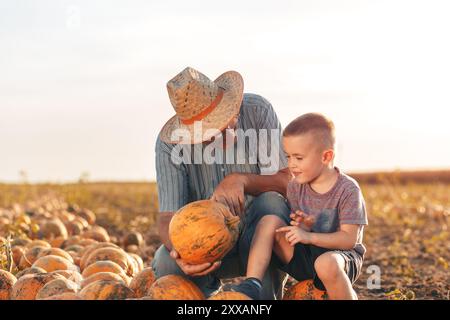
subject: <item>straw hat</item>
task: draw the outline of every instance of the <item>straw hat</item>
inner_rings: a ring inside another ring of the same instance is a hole
[[[176,113],[164,126],[160,133],[161,140],[168,143],[195,144],[211,139],[215,134],[207,134],[206,130],[215,129],[222,131],[226,128],[228,124],[239,112],[243,96],[243,78],[237,71],[228,71],[219,76],[216,80],[212,81],[203,74],[193,68],[187,67],[167,83],[167,89],[171,103]],[[188,135],[182,137],[179,135],[181,131],[177,131],[174,136],[174,140],[172,140],[172,133],[177,129],[184,129]],[[201,126],[202,131],[197,130]],[[196,128],[194,136],[194,127]]]

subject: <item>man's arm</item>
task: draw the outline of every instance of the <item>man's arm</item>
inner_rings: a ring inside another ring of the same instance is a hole
[[[285,168],[272,175],[263,175],[243,173],[233,173],[226,176],[216,188],[211,198],[213,200],[223,203],[229,207],[233,214],[241,216],[244,212],[245,208],[245,194],[256,196],[264,192],[271,191],[276,191],[286,197],[287,186],[289,181],[291,178],[288,168]]]
[[[172,245],[169,238],[169,233],[168,231],[170,222],[174,214],[174,212],[160,212],[157,219],[157,224],[158,232],[160,239],[163,244],[167,249],[170,252],[172,249]]]
[[[275,191],[281,194],[286,198],[287,186],[291,178],[291,176],[288,168],[284,168],[286,169],[279,170],[276,174],[270,175],[242,174],[244,177],[244,192],[251,195],[256,196],[264,192],[271,191]]]

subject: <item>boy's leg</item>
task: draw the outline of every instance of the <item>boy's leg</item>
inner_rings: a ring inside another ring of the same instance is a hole
[[[246,273],[246,277],[256,278],[261,281],[270,263],[276,234],[275,230],[280,227],[287,225],[282,219],[275,215],[266,215],[259,220],[251,244]]]
[[[244,229],[238,243],[239,249],[239,254],[241,261],[241,269],[244,271],[242,275],[244,275],[247,268],[247,264],[252,241],[258,223],[263,216],[270,214],[274,214],[278,216],[287,223],[289,223],[289,218],[290,210],[286,199],[280,194],[276,192],[266,192],[261,194],[253,200],[252,204],[246,213],[244,223]],[[262,279],[262,284],[261,299],[268,300],[281,299],[283,291],[284,284],[286,280],[286,274],[278,269],[276,264],[271,261]]]
[[[329,251],[321,255],[315,260],[314,267],[317,275],[323,284],[330,299],[335,300],[357,300],[358,298],[352,286],[352,283],[349,276],[356,279],[358,271],[356,265],[357,261],[352,261],[353,259],[344,251]]]

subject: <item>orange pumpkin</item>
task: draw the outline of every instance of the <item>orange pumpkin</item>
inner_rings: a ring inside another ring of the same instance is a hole
[[[62,257],[54,255],[49,255],[38,258],[33,264],[33,267],[39,267],[49,272],[57,270],[76,270],[77,268],[73,263],[66,259]]]
[[[310,279],[299,282],[293,286],[288,289],[287,290],[284,295],[283,300],[324,300],[328,299],[326,292],[318,289],[314,286],[313,280]]]
[[[43,300],[83,300],[77,293],[67,292],[63,292],[65,293],[55,295],[42,299]]]
[[[75,245],[80,245],[80,241],[83,239],[78,235],[74,235],[72,236],[71,236],[64,242],[63,247],[64,249],[70,246]]]
[[[138,254],[132,253],[128,253],[137,263],[138,268],[138,272],[135,273],[141,272],[144,268],[144,263],[142,259]]]
[[[67,229],[60,219],[55,218],[55,219],[50,220],[45,222],[41,227],[39,231],[39,236],[46,239],[53,239],[59,237],[63,237],[61,238],[67,239],[68,235]]]
[[[104,228],[98,227],[98,228],[85,231],[82,234],[81,232],[81,237],[89,239],[92,239],[101,242],[110,242],[110,238],[108,234]]]
[[[145,243],[142,234],[138,232],[129,232],[123,239],[123,247],[127,247],[130,245],[135,245],[139,247],[143,245]]]
[[[225,291],[221,292],[220,292],[208,298],[208,300],[252,300],[251,298],[244,294],[239,292]]]
[[[50,273],[55,273],[64,276],[65,278],[74,282],[78,285],[80,285],[83,280],[83,278],[81,274],[76,270],[55,270],[57,271],[53,271]]]
[[[151,267],[149,267],[144,269],[133,278],[130,283],[130,287],[135,293],[137,298],[140,298],[146,295],[147,292],[151,286],[155,281],[155,276],[153,271]]]
[[[126,274],[122,267],[116,263],[112,261],[96,261],[84,269],[82,273],[83,278],[87,278],[91,276],[96,273],[105,272],[109,272],[114,273],[120,276],[127,285],[130,281],[129,277]]]
[[[129,288],[121,281],[99,280],[89,284],[80,291],[79,294],[84,300],[123,300],[129,298],[134,298],[134,292]]]
[[[78,285],[74,282],[65,278],[60,278],[62,279],[57,279],[50,281],[47,283],[40,289],[36,295],[36,300],[39,300],[47,298],[54,295],[61,294],[67,292],[76,293],[78,290]]]
[[[73,236],[74,235],[79,235],[83,232],[84,228],[82,222],[78,221],[71,221],[66,223],[66,227],[69,234]]]
[[[82,270],[84,270],[87,265],[86,264],[87,261],[91,253],[96,250],[100,248],[104,248],[109,247],[118,248],[118,246],[112,243],[102,242],[98,242],[100,243],[95,243],[87,246],[83,252],[82,253],[80,264],[81,271]]]
[[[66,251],[59,248],[49,248],[44,250],[39,253],[37,258],[39,259],[41,257],[51,255],[55,255],[64,258],[73,263],[74,262],[72,256],[67,252]]]
[[[66,239],[64,237],[60,236],[53,239],[49,240],[50,245],[53,247],[58,248],[62,248],[64,246]]]
[[[157,300],[204,300],[205,298],[202,292],[193,282],[178,275],[166,275],[156,280],[146,293],[146,295],[152,299]]]
[[[32,248],[38,246],[49,248],[52,246],[46,241],[44,240],[34,240],[25,245],[26,248]]]
[[[90,284],[90,283],[101,280],[106,280],[124,282],[122,283],[126,284],[121,276],[115,273],[109,272],[99,272],[93,274],[86,278],[81,282],[81,288],[83,288]]]
[[[39,291],[44,285],[52,280],[64,278],[63,276],[57,274],[43,273],[38,274],[29,274],[21,277],[17,281],[12,288],[11,295],[11,300],[34,300],[36,296]]]
[[[239,217],[233,215],[226,206],[218,202],[210,200],[203,200],[193,202],[179,209],[173,216],[169,225],[169,236],[174,248],[180,255],[181,259],[190,264],[201,264],[207,262],[214,262],[219,260],[226,255],[231,248],[235,245],[239,235]]]
[[[23,254],[21,258],[18,266],[21,270],[25,269],[29,267],[38,259],[38,255],[43,251],[47,249],[47,247],[41,246],[35,246],[26,250],[24,254]]]
[[[0,270],[0,300],[9,300],[10,298],[11,293],[13,285],[15,284],[17,280],[15,276],[9,272],[4,270]]]
[[[23,276],[29,274],[46,273],[47,271],[39,267],[29,267],[27,268],[22,270],[16,274],[16,278],[18,279]]]
[[[134,275],[135,269],[133,265],[132,258],[123,250],[119,248],[105,247],[106,248],[101,248],[93,251],[89,256],[86,261],[85,265],[86,267],[98,261],[108,261],[106,260],[112,261],[116,263],[125,271],[127,275],[132,276]]]
[[[95,213],[90,210],[86,209],[82,209],[75,213],[78,215],[78,216],[84,219],[91,225],[93,225],[94,224],[96,220],[96,216]]]

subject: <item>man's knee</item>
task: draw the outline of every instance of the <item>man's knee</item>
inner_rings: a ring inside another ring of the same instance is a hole
[[[253,201],[252,206],[250,210],[250,214],[252,215],[251,220],[259,220],[263,216],[269,214],[285,215],[289,215],[290,210],[288,204],[287,200],[280,193],[273,191],[268,191],[270,192],[265,192],[256,197]]]
[[[154,258],[152,262],[152,268],[154,272],[156,279],[166,275],[171,274],[182,274],[182,271],[172,257],[171,257],[169,252],[165,246],[161,245],[155,253]]]

